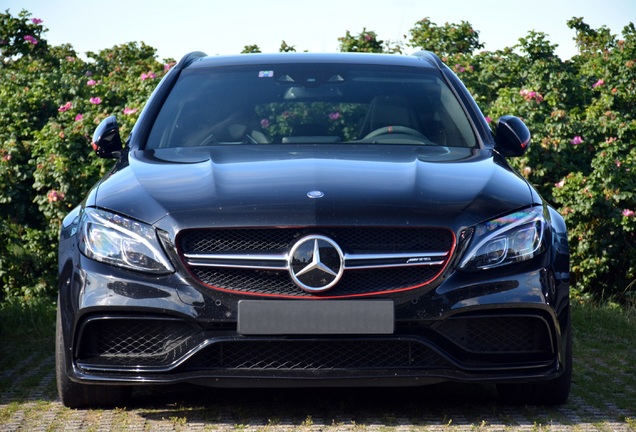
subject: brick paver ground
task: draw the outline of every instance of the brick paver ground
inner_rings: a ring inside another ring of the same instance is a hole
[[[217,389],[185,386],[156,387],[135,392],[128,407],[109,410],[71,410],[62,406],[55,393],[54,358],[41,359],[28,358],[15,370],[0,372],[0,377],[11,386],[0,389],[0,431],[174,431],[283,431],[294,430],[317,431],[613,431],[636,431],[636,413],[602,401],[592,395],[578,396],[576,378],[568,404],[554,408],[507,405],[496,399],[493,388],[452,384],[410,389],[306,389],[281,390]],[[29,384],[29,394],[18,394],[14,389],[25,385]],[[627,388],[625,392],[636,395],[635,389]]]

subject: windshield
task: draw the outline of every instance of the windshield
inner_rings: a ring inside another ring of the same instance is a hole
[[[147,149],[234,144],[249,144],[338,143],[342,142],[433,145],[453,147],[475,147],[477,143],[472,127],[462,107],[451,90],[441,78],[439,71],[416,68],[338,64],[281,64],[283,65],[215,68],[195,68],[183,71],[159,113],[146,144]]]

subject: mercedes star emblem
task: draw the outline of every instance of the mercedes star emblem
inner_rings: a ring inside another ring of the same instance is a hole
[[[289,270],[292,280],[297,286],[305,291],[312,293],[322,292],[328,290],[338,283],[344,271],[344,256],[342,251],[338,245],[332,240],[327,237],[318,235],[310,235],[301,239],[292,247],[289,257]]]

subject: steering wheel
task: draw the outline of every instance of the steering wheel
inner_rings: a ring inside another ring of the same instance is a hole
[[[417,130],[408,127],[402,126],[386,126],[375,130],[366,135],[363,139],[369,139],[377,137],[382,135],[395,134],[405,134],[410,135],[429,142],[428,138]]]

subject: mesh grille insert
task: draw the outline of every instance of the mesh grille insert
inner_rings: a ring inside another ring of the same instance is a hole
[[[328,341],[304,340],[290,340],[288,341],[235,341],[216,343],[197,355],[186,364],[186,368],[201,369],[213,369],[218,368],[256,370],[318,370],[341,369],[357,370],[374,369],[442,368],[448,366],[444,359],[424,345],[411,341],[394,341],[382,340],[352,341],[334,340]]]
[[[189,350],[196,345],[198,338],[195,337],[198,331],[188,324],[180,320],[125,318],[94,319],[87,321],[81,329],[78,353],[78,361],[87,364],[111,366],[145,366],[160,367],[169,365],[180,358]]]
[[[381,254],[437,252],[448,252],[453,248],[454,235],[446,229],[428,228],[370,228],[347,227],[343,228],[300,229],[296,228],[264,229],[225,229],[185,230],[179,234],[177,242],[181,254],[279,254],[288,252],[297,240],[309,234],[325,235],[334,240],[348,254]],[[201,283],[210,287],[252,295],[311,296],[317,294],[309,294],[301,290],[294,284],[286,271],[272,271],[259,269],[211,267],[193,265],[188,268]],[[340,282],[325,295],[332,297],[369,294],[396,291],[422,286],[428,283],[439,274],[446,261],[439,265],[357,270],[347,270]]]
[[[221,340],[217,332],[200,330],[181,320],[140,317],[110,317],[88,320],[82,325],[79,333],[77,361],[81,368],[103,370],[173,370],[180,373],[208,370],[252,370],[256,371],[279,370],[301,371],[322,370],[367,370],[451,369],[456,368],[445,356],[457,351],[445,343],[437,345],[438,351],[429,347],[427,333],[411,329],[420,336],[403,335],[399,338],[366,338],[362,339],[332,338],[257,339],[235,338],[227,339],[227,331]],[[475,356],[482,359],[476,363],[496,365],[501,362],[508,364],[550,360],[554,354],[549,326],[542,318],[530,316],[491,316],[487,317],[457,317],[442,322],[433,327],[437,333],[469,353],[470,360]]]
[[[300,229],[293,228],[267,229],[225,229],[187,230],[180,233],[178,243],[183,253],[206,253],[259,251],[270,252],[288,249],[294,241],[308,234],[320,234],[330,237],[351,253],[362,251],[391,252],[424,251],[448,251],[452,246],[453,236],[447,229],[427,228],[371,228],[347,227],[345,228]]]
[[[464,349],[472,352],[489,353],[532,353],[551,352],[551,346],[550,331],[545,321],[539,317],[525,316],[502,316],[498,317],[467,317],[450,319],[443,322],[437,329],[442,334]]]

